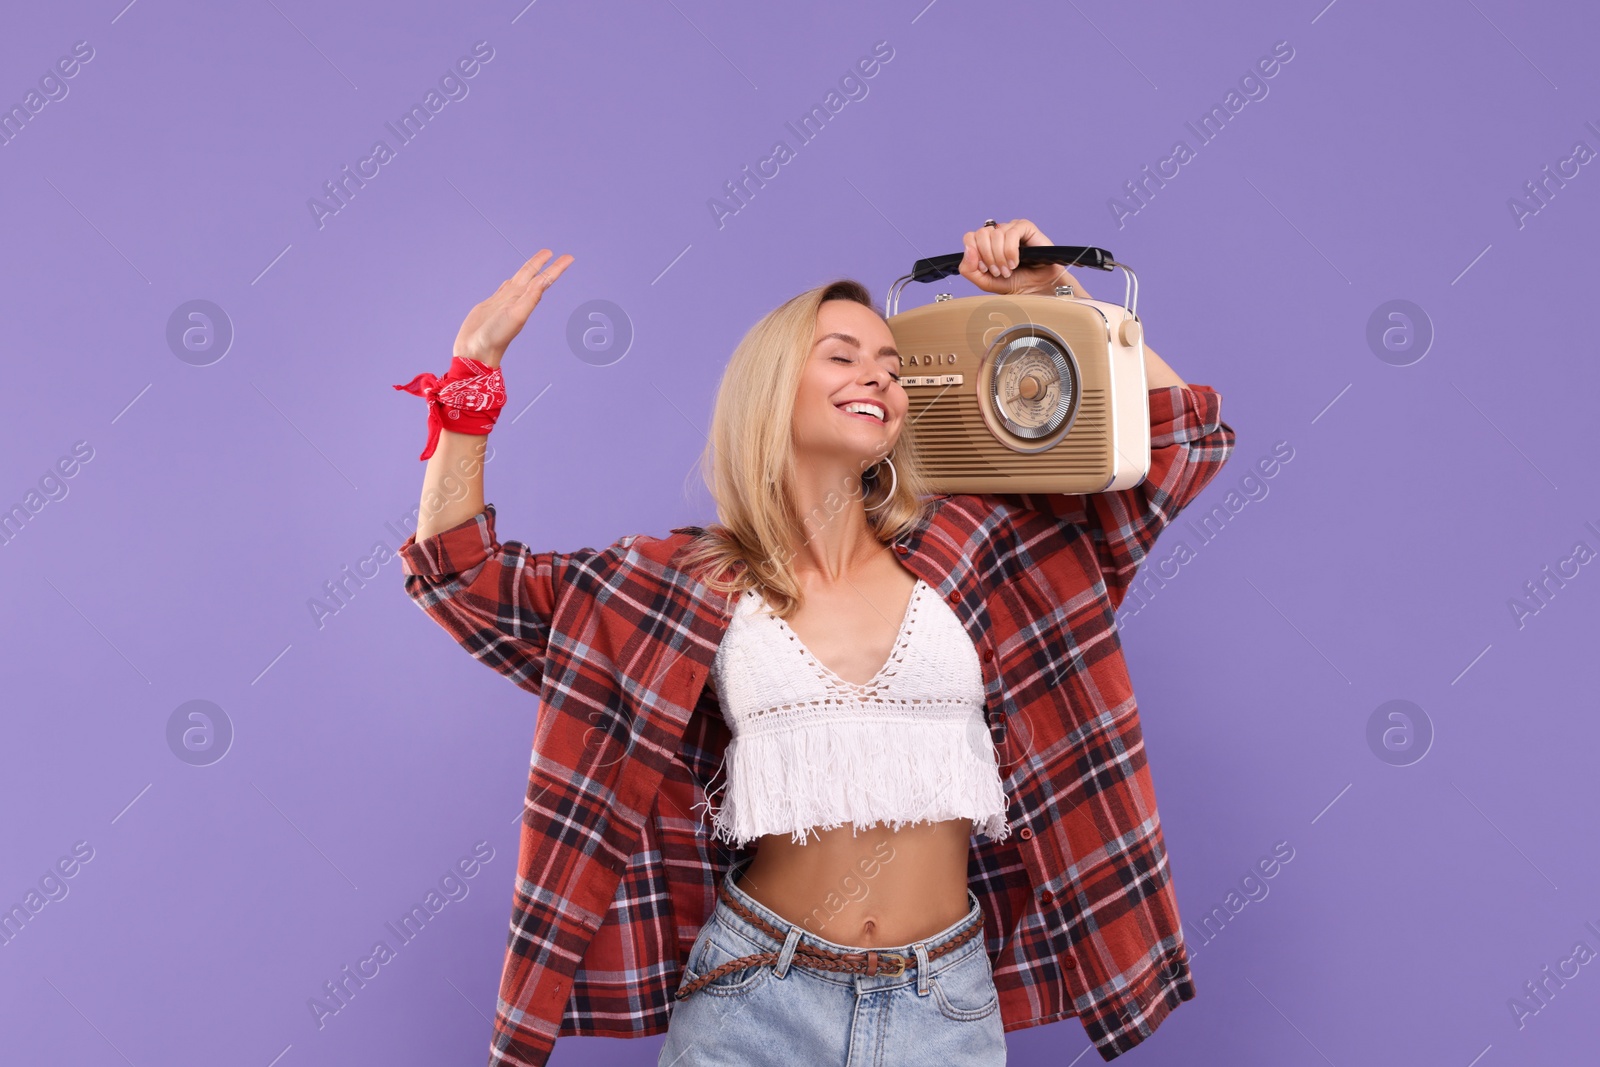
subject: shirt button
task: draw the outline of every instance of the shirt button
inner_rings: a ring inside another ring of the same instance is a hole
[[[961,595],[959,591],[954,590],[948,594],[947,599],[951,604],[958,604],[961,598]]]
[[[1077,968],[1077,962],[1072,954],[1065,954],[1062,958],[1063,965],[1069,970]]]
[[[908,554],[909,550],[905,545],[897,543],[894,546],[894,551],[902,556]]]
[[[994,654],[992,649],[986,647],[982,650],[981,657],[984,662],[989,662],[993,660]]]
[[[1040,894],[1041,903],[1048,905],[1052,903],[1054,899],[1053,892],[1047,889]]]
[[[1033,835],[1031,828],[1024,826],[1026,827],[1021,828],[1019,835],[1023,840],[1028,840],[1032,839]]]

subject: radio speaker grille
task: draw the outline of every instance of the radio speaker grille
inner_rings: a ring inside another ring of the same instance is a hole
[[[1054,476],[1091,477],[1106,470],[1105,442],[1109,439],[1106,389],[1083,389],[1076,419],[1065,437],[1046,452],[1022,455],[997,442],[985,429],[975,395],[969,390],[923,386],[909,390],[908,428],[913,432],[922,463],[937,484],[964,477],[1004,478],[1008,474],[1026,475],[1030,480]]]

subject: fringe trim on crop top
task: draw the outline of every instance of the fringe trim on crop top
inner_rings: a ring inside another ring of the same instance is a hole
[[[883,822],[892,830],[923,821],[971,818],[976,832],[998,840],[1009,836],[1008,803],[985,717],[982,673],[973,643],[954,612],[918,578],[890,656],[874,678],[863,685],[846,681],[817,660],[782,619],[770,614],[760,593],[751,589],[740,599],[713,664],[711,680],[732,736],[725,753],[726,788],[708,793],[714,837],[742,846],[764,834],[788,832],[796,843],[805,844],[809,833],[853,823],[852,832]],[[711,794],[724,794],[722,807],[713,809]]]

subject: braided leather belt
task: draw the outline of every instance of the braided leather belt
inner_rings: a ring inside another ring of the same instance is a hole
[[[917,964],[915,955],[873,950],[843,953],[797,944],[791,959],[793,964],[819,970],[870,975],[897,976],[915,968]],[[781,949],[737,957],[686,984],[675,993],[675,998],[682,1000],[722,975],[754,966],[777,962],[781,954]],[[724,885],[718,894],[736,913],[775,940],[784,941],[788,932],[779,930],[731,896]],[[930,962],[964,944],[983,931],[983,923],[975,922],[967,929],[927,952]]]

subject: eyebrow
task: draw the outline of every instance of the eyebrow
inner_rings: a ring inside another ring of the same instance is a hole
[[[836,331],[823,336],[816,341],[814,346],[830,339],[838,339],[857,348],[862,347],[860,341],[853,336],[846,333]],[[877,356],[893,356],[898,358],[899,354],[898,350],[892,346],[888,345],[880,347]]]

